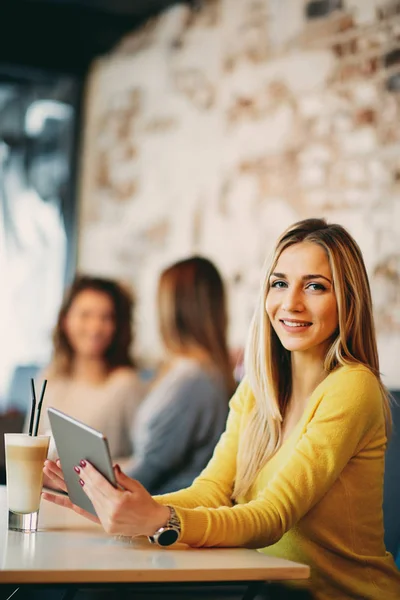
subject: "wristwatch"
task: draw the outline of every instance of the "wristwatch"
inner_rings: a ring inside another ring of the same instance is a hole
[[[158,529],[152,536],[148,536],[149,541],[153,544],[156,544],[163,547],[172,545],[179,539],[181,532],[181,527],[180,520],[175,510],[172,506],[168,506],[170,512],[170,516],[165,526]]]

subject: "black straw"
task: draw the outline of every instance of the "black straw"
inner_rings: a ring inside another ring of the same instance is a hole
[[[29,432],[29,436],[32,436],[33,429],[33,425],[35,413],[36,401],[36,397],[34,380],[35,379],[31,378],[32,398],[31,413],[30,417]]]
[[[47,379],[45,379],[42,388],[40,399],[38,404],[37,417],[33,436],[37,436],[38,431],[42,405],[46,388],[47,383]]]

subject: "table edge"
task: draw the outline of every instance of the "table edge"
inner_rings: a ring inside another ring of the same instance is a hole
[[[299,564],[290,568],[286,567],[269,567],[261,570],[259,567],[242,569],[238,572],[233,572],[229,568],[206,572],[202,569],[178,572],[167,569],[129,571],[125,569],[121,570],[100,571],[92,570],[67,571],[63,570],[39,571],[28,570],[24,571],[14,570],[0,571],[0,584],[16,583],[20,584],[41,583],[45,584],[52,583],[145,583],[180,583],[191,582],[195,583],[210,582],[268,581],[284,581],[309,579],[310,573],[310,567]]]

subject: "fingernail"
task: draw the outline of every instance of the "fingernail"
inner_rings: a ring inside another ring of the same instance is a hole
[[[74,471],[79,474],[80,472],[80,468],[78,466],[74,466]]]
[[[83,469],[86,465],[87,464],[85,460],[81,459],[83,460],[80,460],[80,464]]]
[[[84,486],[84,481],[81,479],[79,479],[79,482],[82,487]]]

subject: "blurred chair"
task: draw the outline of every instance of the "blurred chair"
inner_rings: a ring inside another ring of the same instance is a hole
[[[5,395],[4,408],[4,413],[0,415],[0,484],[5,484],[5,461],[4,438],[4,433],[17,433],[22,432],[26,413],[30,406],[31,398],[31,393],[30,378],[35,378],[41,367],[38,365],[33,364],[31,365],[20,365],[15,368],[9,387]]]
[[[391,392],[395,401],[392,405],[393,429],[386,454],[384,484],[384,498],[383,505],[385,532],[385,541],[387,550],[391,552],[397,560],[397,564],[400,568],[400,390]]]
[[[4,433],[18,433],[22,431],[25,418],[25,413],[14,409],[0,415],[0,484],[5,484],[5,458],[4,437]]]
[[[16,409],[22,412],[27,412],[30,406],[31,400],[31,390],[30,379],[35,378],[42,367],[36,364],[29,364],[27,365],[20,365],[16,367],[12,376],[8,391],[6,392],[5,399],[5,405],[7,409]]]

